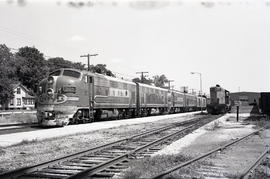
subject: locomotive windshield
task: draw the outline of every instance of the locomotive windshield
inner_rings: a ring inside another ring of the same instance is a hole
[[[70,70],[64,70],[63,75],[63,76],[67,76],[76,78],[80,78],[81,73],[76,71]]]
[[[61,70],[56,70],[58,71],[55,71],[49,74],[49,76],[59,76],[61,74]]]

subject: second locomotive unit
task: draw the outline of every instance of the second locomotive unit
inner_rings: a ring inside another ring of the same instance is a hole
[[[197,110],[201,108],[206,108],[206,98],[184,93],[178,91],[165,89],[145,84],[131,82],[99,74],[68,68],[62,68],[50,73],[48,78],[42,80],[38,86],[37,115],[38,121],[40,125],[51,126],[63,126],[72,123],[80,123],[89,122],[110,116],[113,116],[119,118],[125,118],[137,116],[147,116],[154,112],[161,114],[166,113],[171,113]]]

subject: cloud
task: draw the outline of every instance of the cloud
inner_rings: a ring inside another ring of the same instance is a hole
[[[74,35],[67,40],[72,41],[84,41],[85,39],[85,38],[79,35]]]

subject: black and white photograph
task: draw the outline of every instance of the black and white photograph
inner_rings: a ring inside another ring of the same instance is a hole
[[[0,179],[238,179],[270,179],[270,9],[270,0],[0,0]]]

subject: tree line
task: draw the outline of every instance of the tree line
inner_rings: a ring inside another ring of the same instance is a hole
[[[42,53],[36,48],[27,46],[19,48],[17,52],[13,53],[5,44],[0,44],[0,104],[4,104],[14,97],[12,86],[12,84],[20,83],[29,89],[29,94],[35,96],[37,89],[38,83],[43,79],[47,77],[48,74],[56,69],[61,68],[73,68],[81,70],[87,70],[87,67],[83,64],[79,62],[72,62],[65,59],[61,57],[50,58],[46,60],[43,53]],[[139,82],[147,84],[154,85],[158,87],[165,87],[165,83],[168,81],[165,75],[157,75],[152,78],[147,78],[143,75],[143,79],[135,78],[131,81],[135,82]],[[110,76],[115,77],[111,70],[107,69],[105,64],[99,64],[95,65],[90,65],[90,71]]]

